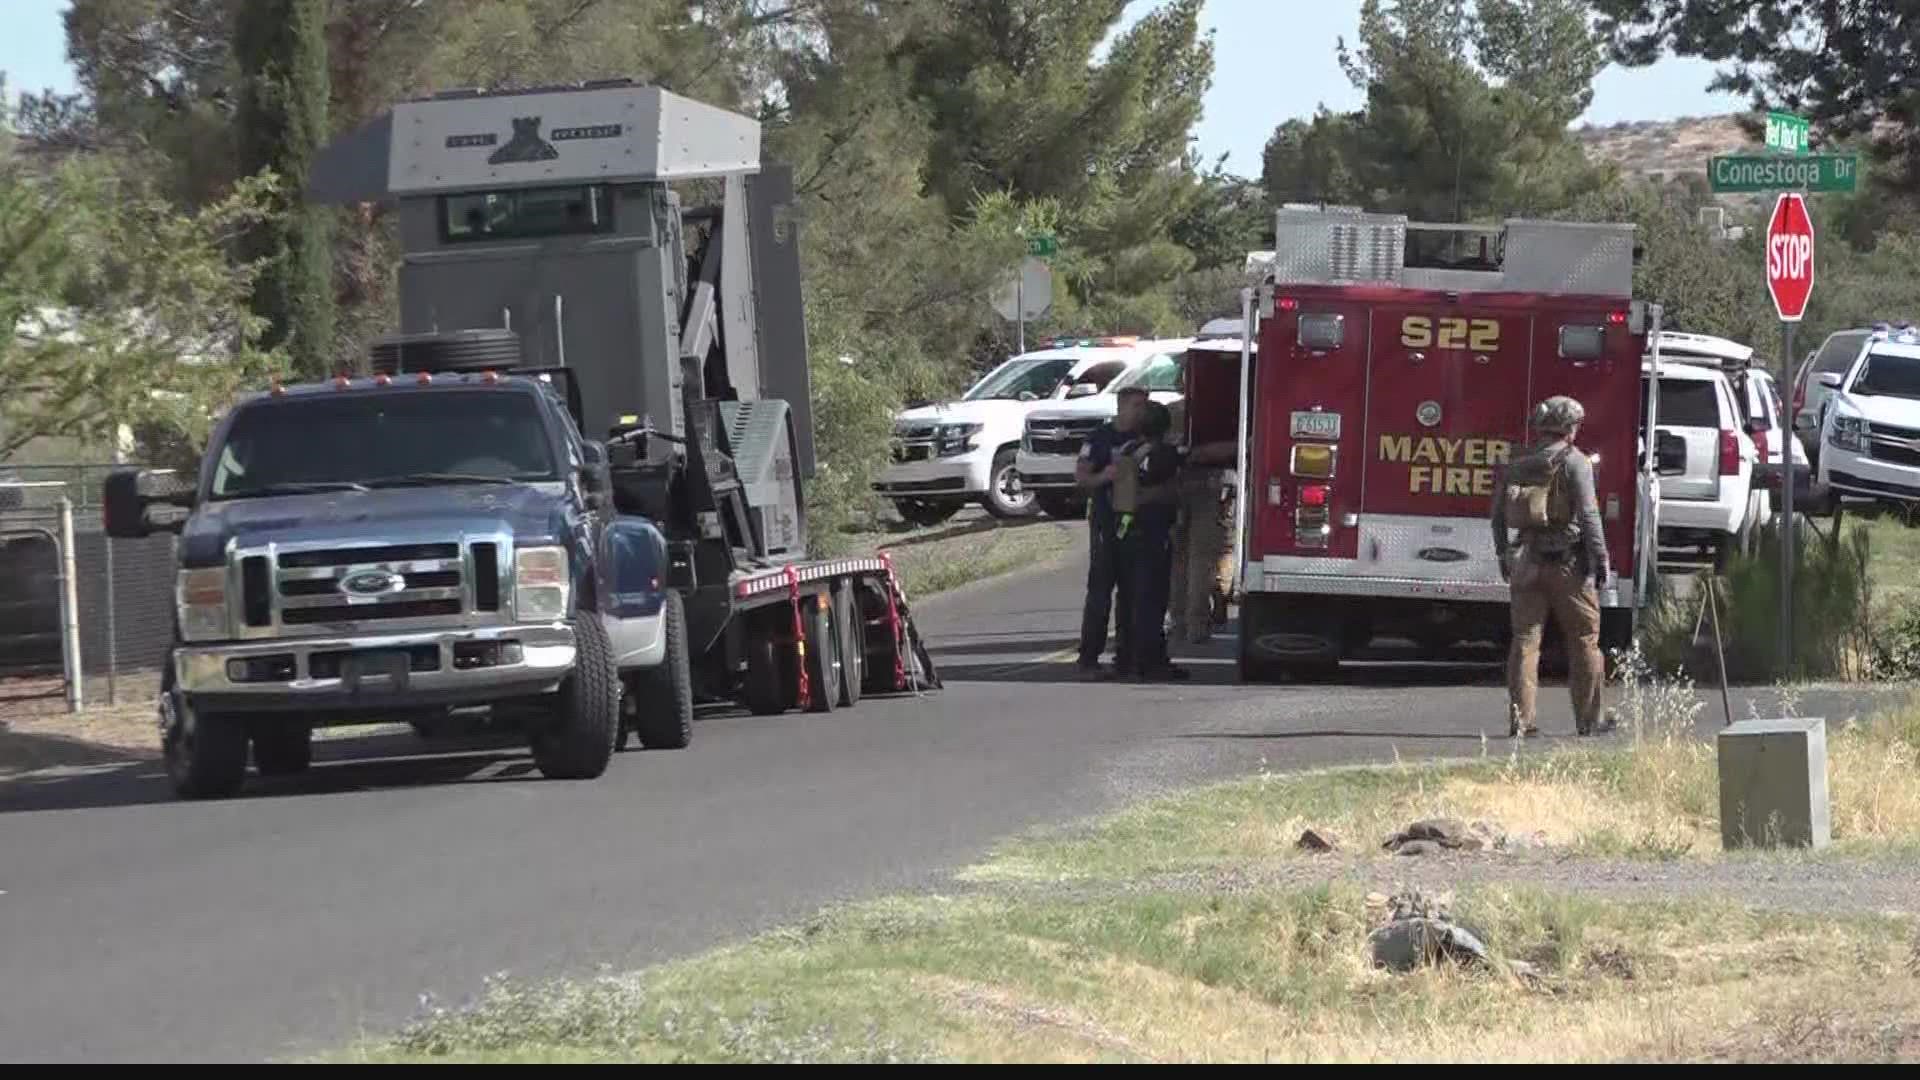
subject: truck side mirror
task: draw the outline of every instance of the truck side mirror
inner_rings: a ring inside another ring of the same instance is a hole
[[[1065,396],[1069,399],[1081,398],[1096,395],[1100,389],[1092,383],[1086,382],[1079,382],[1072,385]]]
[[[137,539],[163,532],[179,532],[184,525],[193,502],[194,492],[190,483],[180,478],[170,470],[148,470],[125,468],[111,471],[104,481],[102,496],[103,525],[107,536],[118,539]]]
[[[1832,372],[1818,374],[1818,381],[1824,386],[1834,389],[1840,389],[1844,380],[1840,373]]]

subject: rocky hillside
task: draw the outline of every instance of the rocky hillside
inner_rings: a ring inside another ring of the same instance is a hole
[[[1685,118],[1672,121],[1645,121],[1579,128],[1575,132],[1591,158],[1616,163],[1624,172],[1666,182],[1688,174],[1705,176],[1709,156],[1737,152],[1760,152],[1760,146],[1742,131],[1734,114],[1720,116]]]

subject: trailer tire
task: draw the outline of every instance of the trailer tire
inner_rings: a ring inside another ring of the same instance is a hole
[[[170,668],[163,680],[159,703],[163,756],[169,779],[178,796],[190,799],[227,798],[237,793],[244,784],[249,734],[239,717],[195,714],[183,695],[174,687]]]
[[[792,706],[797,693],[788,674],[792,667],[791,661],[782,655],[782,646],[768,620],[760,619],[748,629],[746,647],[747,669],[743,688],[746,707],[755,716],[779,715]]]
[[[311,766],[313,728],[302,721],[270,717],[255,721],[251,737],[255,767],[261,776],[284,776],[302,774]]]
[[[840,657],[830,598],[825,594],[819,594],[803,602],[802,619],[806,643],[805,658],[809,687],[808,712],[824,713],[832,711],[840,699],[839,684],[843,674],[844,663]]]
[[[683,749],[691,743],[694,715],[694,696],[683,601],[677,592],[668,591],[664,612],[665,653],[661,665],[638,674],[632,688],[644,691],[645,701],[628,692],[635,709],[635,728],[642,746],[647,749]]]
[[[840,659],[838,704],[844,707],[853,707],[859,704],[865,676],[865,652],[864,629],[852,581],[835,582],[832,592],[832,606]]]
[[[606,632],[596,612],[582,611],[574,624],[577,652],[574,670],[565,679],[558,694],[554,714],[534,727],[530,742],[534,762],[544,776],[554,779],[593,779],[604,773],[613,756],[620,729],[620,683]]]

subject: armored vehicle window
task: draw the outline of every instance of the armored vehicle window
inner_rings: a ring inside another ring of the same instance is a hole
[[[607,232],[613,228],[612,205],[603,186],[568,186],[460,194],[440,198],[443,240],[451,243]]]
[[[214,499],[290,493],[299,487],[382,486],[413,483],[422,477],[458,478],[448,482],[531,482],[555,480],[558,475],[546,428],[532,394],[516,391],[410,391],[378,392],[349,390],[324,397],[300,397],[251,405],[237,415],[218,456],[211,492]]]

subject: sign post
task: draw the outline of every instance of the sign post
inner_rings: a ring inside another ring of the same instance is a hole
[[[1767,286],[1782,326],[1781,387],[1786,389],[1791,384],[1794,333],[1810,298],[1815,273],[1814,230],[1804,196],[1796,192],[1780,193],[1768,223],[1765,248]],[[1782,513],[1780,565],[1779,648],[1783,675],[1790,669],[1792,658],[1792,585],[1795,543],[1794,492],[1796,477],[1790,446],[1797,435],[1789,422],[1782,433]]]

